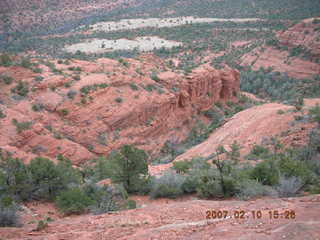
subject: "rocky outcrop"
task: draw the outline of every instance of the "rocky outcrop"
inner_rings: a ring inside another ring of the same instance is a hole
[[[197,106],[197,108],[201,110],[209,107],[215,102],[222,101],[235,100],[240,87],[240,75],[238,71],[233,69],[227,68],[223,70],[216,70],[211,67],[207,65],[205,65],[193,71],[193,73],[191,76],[187,77],[186,81],[182,84],[182,90],[180,93],[179,105],[183,106],[187,105],[188,102]]]
[[[187,76],[169,71],[159,59],[152,56],[144,56],[139,60],[130,60],[130,67],[123,66],[116,61],[100,60],[95,63],[89,63],[82,61],[76,61],[71,64],[84,69],[81,74],[81,80],[73,82],[69,88],[59,84],[54,85],[56,91],[49,90],[54,79],[72,82],[72,79],[51,75],[48,68],[43,72],[44,79],[41,83],[42,87],[30,77],[25,79],[35,90],[29,93],[29,97],[18,103],[9,98],[9,90],[4,101],[7,105],[6,118],[0,120],[0,147],[9,146],[14,147],[22,151],[52,158],[61,153],[69,157],[76,164],[80,164],[96,155],[105,155],[125,144],[133,144],[146,150],[151,154],[157,154],[166,141],[182,141],[188,134],[202,111],[207,110],[214,102],[236,101],[239,90],[239,72],[227,67],[222,70],[216,70],[207,65],[200,67]],[[32,129],[18,133],[12,123],[14,117],[19,122],[32,121]],[[45,108],[39,112],[31,110],[34,104],[41,104]],[[160,72],[158,79],[152,81],[151,76],[155,68]],[[80,90],[84,87],[93,88],[86,95]],[[137,74],[135,69],[140,69],[143,74]],[[70,92],[77,93],[70,99]],[[64,72],[68,67],[64,66]]]

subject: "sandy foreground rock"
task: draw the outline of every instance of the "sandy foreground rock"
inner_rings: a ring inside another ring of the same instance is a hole
[[[172,239],[201,240],[205,239],[264,240],[275,240],[286,239],[295,240],[308,239],[313,240],[320,239],[320,194],[298,198],[280,199],[266,198],[249,201],[229,200],[225,201],[191,200],[183,202],[174,202],[160,205],[155,203],[142,208],[95,216],[91,215],[85,215],[62,219],[49,223],[49,227],[40,232],[33,232],[34,225],[26,225],[22,228],[8,228],[0,229],[0,236],[5,239],[60,240],[81,240],[94,239],[123,240],[127,239],[138,240],[168,240]],[[207,219],[208,210],[228,211],[226,218],[217,219]],[[269,211],[278,211],[283,216],[276,219],[270,217]],[[239,211],[245,211],[242,219],[235,217]],[[261,218],[254,218],[253,212],[261,211]],[[287,219],[286,210],[292,213]]]

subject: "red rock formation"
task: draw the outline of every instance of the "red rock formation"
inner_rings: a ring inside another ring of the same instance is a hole
[[[288,47],[289,51],[285,50],[281,50],[274,47],[266,46],[260,47],[245,55],[241,59],[241,65],[250,66],[255,70],[257,70],[261,67],[266,68],[273,67],[274,71],[285,72],[291,77],[301,79],[310,78],[320,73],[320,66],[319,62],[320,52],[320,23],[316,23],[313,19],[307,19],[297,24],[284,31],[278,32],[277,37],[281,45]],[[309,52],[307,58],[300,56],[290,56],[290,50],[295,47],[299,47],[300,46]]]
[[[300,46],[304,47],[310,50],[313,55],[320,56],[320,44],[319,37],[320,23],[315,23],[317,22],[312,19],[307,19],[303,21],[278,34],[278,38],[281,44],[291,47],[295,47]]]
[[[0,147],[8,146],[15,147],[24,152],[31,152],[52,158],[59,154],[64,154],[72,159],[75,164],[79,164],[94,156],[94,154],[106,154],[124,144],[133,144],[148,151],[152,154],[157,154],[166,140],[182,141],[195,123],[200,112],[209,108],[214,102],[223,101],[234,101],[239,90],[239,72],[229,68],[222,70],[216,70],[209,66],[201,66],[188,76],[166,71],[166,73],[159,74],[159,83],[149,78],[153,68],[165,68],[160,59],[150,56],[143,56],[139,61],[131,59],[129,69],[115,61],[100,60],[95,63],[89,63],[82,61],[75,61],[72,65],[82,67],[81,80],[73,82],[70,88],[65,88],[63,84],[55,84],[55,78],[57,83],[72,81],[72,79],[51,75],[48,68],[43,74],[45,78],[35,92],[30,92],[28,98],[18,104],[14,103],[9,97],[5,99],[8,109],[6,118],[0,121]],[[32,129],[18,134],[11,122],[14,117],[19,121],[32,121],[33,125]],[[108,84],[107,88],[97,88],[85,96],[86,103],[81,103],[80,89],[85,86],[89,86],[102,83]],[[31,110],[32,104],[43,104],[45,111],[41,112],[35,112]],[[78,92],[74,99],[70,99],[67,95],[70,90]],[[31,87],[38,87],[39,83],[27,79]],[[139,67],[145,74],[137,75],[136,71]],[[56,87],[56,91],[49,90],[52,83]],[[131,89],[134,84],[138,89]],[[68,114],[62,114],[66,109]],[[5,127],[11,131],[4,131]]]

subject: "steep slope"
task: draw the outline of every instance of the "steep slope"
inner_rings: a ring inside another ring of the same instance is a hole
[[[11,92],[12,85],[2,84],[4,90],[0,95],[3,104],[1,108],[6,117],[0,120],[0,147],[11,150],[24,157],[29,153],[54,158],[59,154],[63,154],[68,157],[76,164],[82,163],[96,155],[107,154],[125,144],[133,144],[148,151],[152,156],[158,152],[166,140],[174,138],[179,141],[184,139],[194,124],[200,112],[209,108],[216,101],[236,101],[239,90],[239,72],[228,68],[221,70],[216,70],[208,66],[202,66],[186,77],[179,73],[170,72],[160,60],[152,56],[144,56],[137,60],[123,60],[119,62],[108,59],[100,59],[96,62],[75,61],[70,65],[57,64],[58,71],[62,71],[62,75],[55,74],[47,67],[40,65],[43,70],[41,82],[36,81],[35,76],[40,75],[20,67],[1,68],[0,73],[12,76],[16,81],[23,80],[32,90],[27,97],[22,98]],[[74,68],[80,70],[75,77]],[[20,129],[24,123],[27,129]],[[26,161],[35,155],[30,154]],[[158,77],[155,72],[160,72]],[[37,106],[41,107],[38,111]]]
[[[261,144],[265,146],[270,145],[270,137],[277,137],[283,143],[285,147],[295,147],[304,145],[307,141],[310,129],[314,128],[315,124],[296,121],[294,116],[298,116],[302,114],[293,112],[294,108],[287,105],[275,103],[266,103],[240,112],[235,115],[222,126],[212,133],[207,140],[200,144],[193,147],[184,153],[178,156],[175,161],[187,160],[196,157],[208,157],[213,154],[214,154],[218,146],[223,145],[228,151],[235,140],[240,146],[240,152],[243,157],[249,152],[255,144]],[[149,166],[149,170],[152,175],[160,174],[172,166],[172,163],[153,166]],[[306,109],[311,106],[320,103],[320,99],[306,99]]]

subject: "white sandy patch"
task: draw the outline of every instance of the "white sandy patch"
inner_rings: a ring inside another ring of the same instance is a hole
[[[159,18],[137,19],[123,19],[119,21],[101,22],[89,26],[91,30],[96,31],[104,31],[108,32],[112,31],[127,30],[149,27],[159,27],[157,28],[166,27],[173,27],[187,24],[196,23],[224,22],[251,22],[260,21],[263,19],[253,18],[229,18],[231,19],[223,18],[194,18],[192,15],[187,17],[167,18]]]
[[[133,40],[123,39],[112,40],[104,39],[94,39],[88,40],[84,42],[75,44],[65,47],[65,51],[69,52],[74,53],[79,50],[79,51],[87,53],[100,53],[113,51],[120,50],[132,50],[136,49],[140,51],[151,51],[155,49],[159,49],[163,47],[166,48],[170,48],[180,46],[183,44],[179,42],[166,40],[155,36],[147,36],[145,37],[139,37]]]

